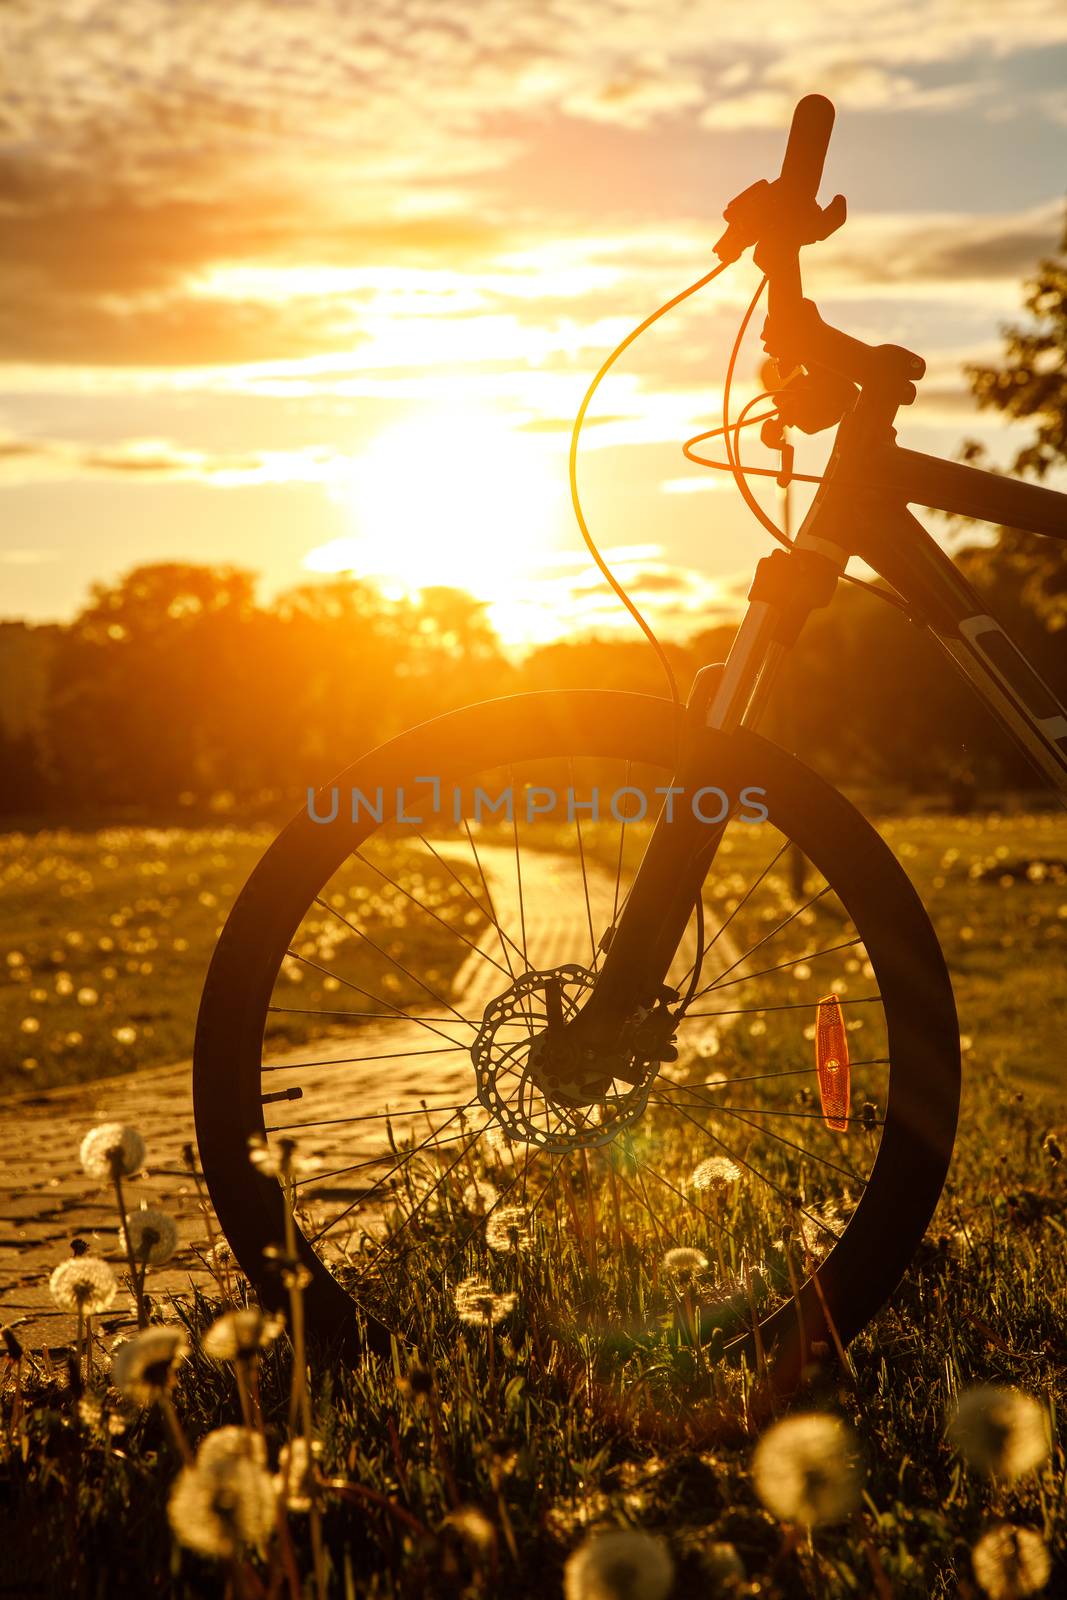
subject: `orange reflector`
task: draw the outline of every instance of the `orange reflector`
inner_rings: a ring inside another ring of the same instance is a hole
[[[850,1105],[850,1068],[845,1026],[837,994],[819,999],[816,1022],[816,1061],[822,1110],[826,1126],[837,1131],[847,1130]]]

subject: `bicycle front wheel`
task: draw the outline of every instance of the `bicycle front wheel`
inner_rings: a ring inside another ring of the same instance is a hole
[[[880,1308],[903,1274],[934,1211],[950,1160],[959,1103],[959,1036],[951,986],[931,925],[913,889],[881,838],[848,802],[796,759],[752,733],[704,734],[700,756],[708,793],[759,792],[759,801],[729,824],[702,892],[699,965],[697,908],[667,980],[689,1002],[677,1025],[677,1055],[577,1103],[542,1071],[539,1039],[589,995],[673,767],[675,716],[667,702],[619,692],[518,695],[442,716],[386,744],[345,770],[275,841],[238,897],[212,960],[198,1018],[194,1070],[195,1113],[203,1170],[222,1226],[243,1269],[268,1300],[281,1297],[268,1254],[282,1242],[282,1188],[249,1158],[249,1140],[296,1141],[291,1179],[312,1324],[324,1330],[407,1331],[426,1297],[470,1279],[501,1288],[519,1270],[547,1274],[565,1321],[646,1342],[688,1312],[697,1337],[767,1356],[785,1387],[797,1379],[815,1341],[850,1340]],[[815,1058],[818,1028],[835,1029],[833,1105]]]

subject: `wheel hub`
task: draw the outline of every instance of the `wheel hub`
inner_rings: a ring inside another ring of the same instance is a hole
[[[529,970],[487,1005],[471,1052],[480,1102],[509,1136],[553,1153],[604,1145],[643,1114],[659,1062],[637,1063],[630,1053],[615,1059],[582,1051],[566,1028],[594,987],[594,974],[576,963],[539,971]],[[625,1071],[625,1082],[615,1075]]]

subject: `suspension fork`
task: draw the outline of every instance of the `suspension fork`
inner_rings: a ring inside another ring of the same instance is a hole
[[[729,822],[739,811],[745,774],[727,767],[718,775],[728,787],[729,808],[721,820],[703,820],[704,808],[695,803],[709,776],[704,759],[702,734],[708,729],[730,732],[757,727],[778,670],[812,609],[829,603],[848,556],[826,544],[818,551],[801,548],[802,533],[794,550],[773,553],[759,563],[743,620],[723,667],[705,667],[697,674],[683,715],[679,770],[667,792],[627,899],[611,934],[593,992],[577,1018],[566,1026],[572,1041],[588,1058],[618,1053],[636,1020],[680,997],[664,987],[666,977]],[[626,1079],[628,1065],[615,1065],[615,1076]]]

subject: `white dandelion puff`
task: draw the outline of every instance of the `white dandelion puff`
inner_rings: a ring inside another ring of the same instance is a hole
[[[739,1181],[741,1177],[741,1169],[727,1157],[713,1156],[700,1163],[690,1176],[690,1186],[702,1191],[725,1192],[729,1186]]]
[[[524,1253],[532,1250],[534,1242],[528,1213],[523,1206],[500,1207],[488,1218],[485,1225],[485,1239],[489,1248],[500,1253]]]
[[[594,1535],[567,1559],[564,1574],[564,1600],[666,1600],[674,1580],[674,1564],[669,1551],[663,1540],[642,1531],[619,1529]]]
[[[201,1343],[203,1351],[213,1359],[222,1362],[251,1358],[259,1349],[266,1348],[280,1333],[285,1325],[281,1314],[268,1315],[255,1307],[225,1313],[204,1334]]]
[[[990,1385],[980,1385],[962,1392],[947,1430],[949,1439],[967,1463],[977,1471],[1010,1483],[1041,1465],[1050,1452],[1048,1419],[1044,1408],[1033,1397],[1018,1390]]]
[[[752,1471],[756,1492],[763,1503],[780,1521],[809,1527],[846,1518],[859,1502],[862,1482],[853,1433],[840,1419],[826,1414],[812,1413],[788,1417],[773,1425],[759,1440],[753,1458]]]
[[[91,1177],[109,1179],[117,1172],[119,1176],[129,1176],[142,1169],[145,1157],[145,1144],[142,1136],[136,1129],[117,1123],[106,1123],[91,1130],[85,1135],[80,1148],[80,1161],[85,1172]]]
[[[237,1458],[247,1459],[260,1466],[266,1466],[266,1446],[262,1435],[253,1429],[241,1426],[225,1425],[206,1434],[199,1443],[196,1454],[197,1466],[210,1467],[222,1461]]]
[[[458,1507],[445,1518],[445,1522],[457,1532],[463,1540],[477,1549],[490,1549],[495,1541],[495,1531],[491,1522],[477,1506],[464,1505]]]
[[[275,1500],[272,1479],[263,1466],[245,1456],[236,1454],[183,1469],[174,1483],[167,1508],[170,1525],[180,1543],[204,1555],[229,1559],[244,1547],[263,1548],[275,1522]]]
[[[494,1185],[485,1180],[473,1180],[466,1185],[459,1202],[464,1209],[476,1215],[484,1216],[497,1204],[498,1192]]]
[[[976,1579],[991,1600],[1019,1600],[1023,1597],[1039,1593],[1047,1584],[1052,1571],[1050,1554],[1039,1534],[1027,1528],[1003,1524],[992,1528],[979,1539],[972,1551],[972,1563]]]
[[[79,1313],[83,1316],[97,1316],[110,1306],[117,1292],[118,1284],[111,1267],[102,1259],[91,1255],[83,1255],[66,1260],[51,1273],[49,1287],[53,1301],[60,1310]]]
[[[516,1307],[518,1297],[513,1293],[497,1294],[488,1283],[475,1277],[460,1281],[454,1291],[454,1303],[460,1320],[470,1325],[484,1327],[497,1324]]]
[[[171,1384],[176,1364],[187,1354],[188,1344],[184,1330],[176,1327],[158,1326],[146,1329],[123,1343],[114,1354],[112,1366],[112,1380],[116,1388],[129,1399],[145,1405],[165,1392]]]
[[[662,1260],[662,1268],[680,1284],[687,1285],[708,1268],[709,1263],[706,1255],[698,1249],[687,1247],[676,1247],[667,1251]]]
[[[126,1223],[131,1253],[135,1261],[148,1265],[157,1266],[164,1265],[174,1256],[178,1242],[178,1230],[174,1219],[160,1210],[149,1207],[127,1214]],[[119,1245],[124,1247],[125,1239],[120,1229],[119,1234]]]

